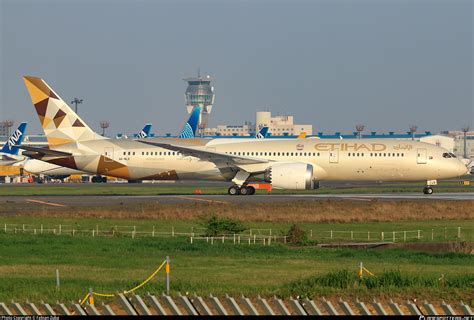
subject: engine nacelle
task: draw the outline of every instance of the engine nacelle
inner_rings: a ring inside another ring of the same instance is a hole
[[[294,162],[296,163],[278,163],[274,164],[266,170],[264,177],[266,182],[271,183],[273,187],[282,189],[297,190],[304,190],[315,189],[319,187],[319,183],[315,183],[315,180],[313,176],[313,166],[310,164]]]

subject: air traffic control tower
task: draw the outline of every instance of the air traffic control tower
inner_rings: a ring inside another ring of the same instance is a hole
[[[198,71],[198,76],[184,79],[188,84],[185,94],[185,100],[188,113],[191,113],[194,108],[198,107],[202,108],[199,124],[199,128],[201,133],[208,127],[208,118],[213,106],[215,97],[214,93],[214,89],[211,85],[211,81],[215,80],[208,75],[202,77]]]

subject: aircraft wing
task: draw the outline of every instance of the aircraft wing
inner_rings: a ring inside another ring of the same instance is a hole
[[[270,162],[264,159],[255,158],[243,156],[239,156],[218,152],[206,150],[198,149],[190,147],[171,144],[165,143],[160,143],[152,142],[144,140],[137,140],[140,142],[151,145],[182,153],[183,155],[192,156],[197,158],[215,163],[219,167],[241,167],[249,165],[262,164]]]
[[[67,152],[60,151],[43,148],[39,147],[25,146],[22,145],[17,147],[27,151],[36,152],[43,155],[50,156],[59,157],[72,156],[72,154]]]

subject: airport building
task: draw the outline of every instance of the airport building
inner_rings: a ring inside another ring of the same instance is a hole
[[[312,125],[308,124],[294,124],[294,117],[290,115],[282,115],[272,116],[270,111],[258,111],[256,114],[256,120],[254,125],[250,122],[246,122],[242,125],[229,125],[221,124],[214,128],[208,128],[203,132],[207,136],[254,136],[259,131],[262,126],[269,126],[269,134],[272,136],[297,136],[301,133],[305,133],[308,135],[312,135]]]

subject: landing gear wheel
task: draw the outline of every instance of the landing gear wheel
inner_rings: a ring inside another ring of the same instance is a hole
[[[228,192],[229,195],[237,195],[241,194],[241,189],[237,186],[234,185],[234,186],[229,187]]]
[[[242,186],[240,189],[240,194],[243,195],[248,195],[250,194],[250,190],[249,187],[245,186]]]
[[[423,188],[423,193],[429,195],[431,195],[433,192],[433,190],[431,186],[427,186]]]
[[[249,196],[250,195],[254,195],[256,191],[254,187],[251,186],[247,186]]]

